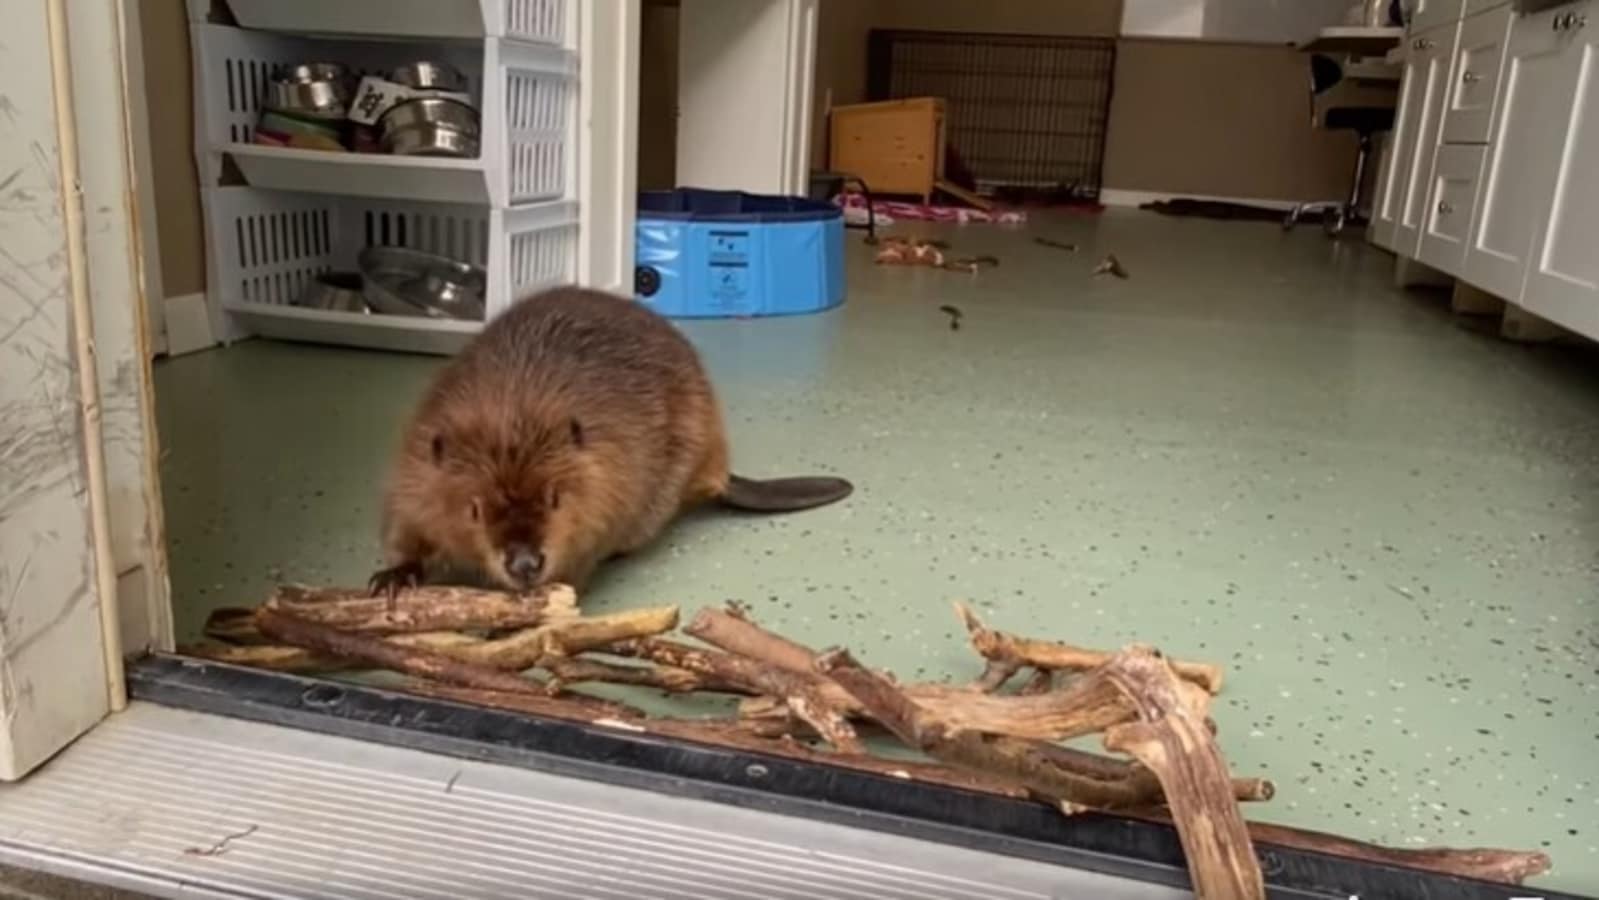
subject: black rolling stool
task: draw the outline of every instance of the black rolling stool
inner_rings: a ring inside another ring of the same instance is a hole
[[[1324,228],[1329,235],[1335,236],[1342,232],[1346,225],[1364,223],[1358,206],[1365,173],[1374,144],[1374,135],[1392,130],[1396,111],[1391,107],[1355,106],[1328,107],[1320,122],[1327,130],[1347,130],[1356,132],[1360,141],[1352,182],[1347,199],[1296,204],[1286,215],[1283,225],[1285,230],[1293,228],[1302,218],[1313,212],[1321,211]],[[1315,99],[1343,80],[1343,68],[1337,61],[1325,55],[1318,54],[1310,56],[1312,121],[1315,121]]]

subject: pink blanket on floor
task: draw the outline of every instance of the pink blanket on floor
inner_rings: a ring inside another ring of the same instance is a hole
[[[966,223],[1022,224],[1028,220],[1025,211],[1012,209],[985,211],[971,208],[933,205],[887,200],[875,200],[872,205],[874,213],[896,220],[909,220]],[[847,210],[855,209],[864,211],[866,204],[864,197],[857,193],[848,193],[833,201]]]

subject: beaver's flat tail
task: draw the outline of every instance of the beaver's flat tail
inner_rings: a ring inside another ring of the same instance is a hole
[[[726,489],[718,499],[722,505],[740,510],[769,513],[806,510],[840,501],[852,494],[853,485],[845,479],[829,477],[793,477],[762,480],[756,480],[732,475]]]

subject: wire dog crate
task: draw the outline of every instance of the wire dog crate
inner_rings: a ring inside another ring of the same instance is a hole
[[[1115,60],[1115,40],[1106,38],[955,33],[880,29],[871,31],[868,46],[868,98],[874,101],[933,96],[946,100],[946,138],[981,186],[1066,190],[1075,198],[1097,199],[1102,182],[1103,159]]]

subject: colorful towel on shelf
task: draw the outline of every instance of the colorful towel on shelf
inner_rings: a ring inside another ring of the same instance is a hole
[[[962,223],[1021,224],[1027,222],[1027,214],[1024,210],[1009,209],[986,211],[971,208],[933,205],[880,199],[873,202],[872,208],[878,219],[879,224],[895,220],[909,220]],[[847,219],[859,215],[863,220],[866,203],[864,197],[857,193],[848,193],[834,199],[835,204],[843,206]]]

